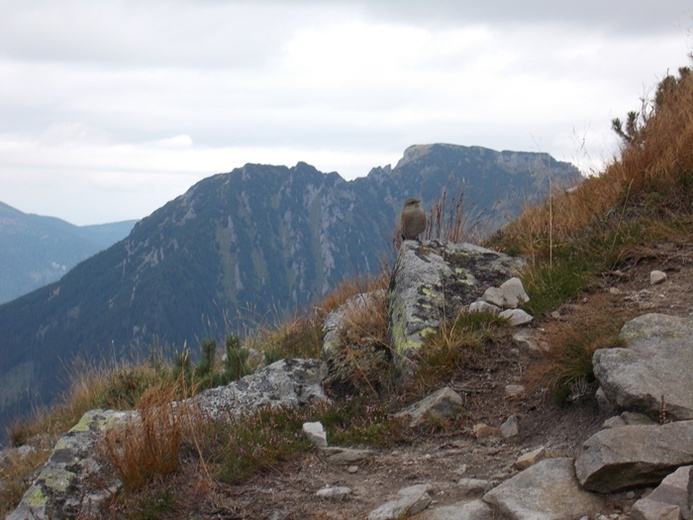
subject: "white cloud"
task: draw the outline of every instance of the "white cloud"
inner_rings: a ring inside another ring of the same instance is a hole
[[[689,7],[679,0],[660,2],[587,0],[578,4],[534,0],[527,2],[433,0],[429,2],[308,0],[285,2],[123,0],[0,1],[0,170],[1,200],[24,211],[56,215],[81,224],[145,216],[204,177],[252,162],[292,165],[303,160],[324,171],[337,171],[348,178],[366,174],[372,167],[396,162],[407,145],[439,141],[494,148],[549,152],[559,159],[574,161],[586,170],[598,169],[615,149],[608,122],[639,106],[639,98],[667,72],[687,63]]]

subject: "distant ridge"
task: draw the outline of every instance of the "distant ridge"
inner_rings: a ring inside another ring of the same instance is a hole
[[[555,185],[575,183],[580,174],[573,165],[557,161],[545,154],[493,150],[444,144],[409,147],[396,167],[375,167],[366,177],[347,182],[336,173],[324,174],[304,162],[292,167],[251,164],[204,179],[136,225],[128,237],[72,269],[60,280],[0,307],[0,407],[0,418],[26,409],[31,399],[45,402],[63,388],[65,376],[55,368],[77,356],[111,359],[146,353],[154,338],[171,344],[195,344],[203,337],[222,337],[244,324],[258,323],[270,313],[280,314],[307,305],[346,278],[378,272],[381,260],[392,252],[393,229],[403,200],[411,196],[421,197],[426,210],[446,189],[449,195],[463,194],[472,211],[489,211],[485,219],[495,228],[516,217],[527,203],[541,201],[548,193],[550,175]]]
[[[88,226],[76,226],[57,218],[24,213],[0,201],[0,283],[0,304],[7,302],[47,284],[55,281],[80,262],[127,236],[136,222],[132,220],[108,224]]]

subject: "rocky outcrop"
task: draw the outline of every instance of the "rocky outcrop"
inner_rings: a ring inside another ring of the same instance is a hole
[[[442,320],[454,318],[462,307],[478,300],[488,288],[500,285],[515,275],[524,265],[522,260],[471,244],[459,243],[449,243],[444,245],[437,241],[424,242],[423,246],[414,241],[405,241],[401,246],[392,276],[388,295],[391,345],[398,358],[403,359],[415,352],[421,345],[423,336],[437,330]]]
[[[19,506],[6,518],[9,520],[73,518],[83,514],[97,514],[101,502],[119,489],[121,483],[110,471],[105,471],[97,457],[96,447],[105,430],[119,424],[123,424],[132,417],[133,413],[101,410],[93,410],[86,413],[77,425],[57,442],[49,459],[32,485],[26,492]]]
[[[661,425],[629,425],[600,431],[588,439],[584,444],[582,450],[576,459],[575,466],[577,476],[583,488],[602,493],[609,493],[658,483],[665,477],[681,466],[693,464],[693,421],[682,421]]]
[[[104,471],[96,456],[96,447],[107,428],[124,424],[135,416],[137,412],[125,412],[94,410],[86,413],[77,425],[58,441],[49,460],[16,509],[8,518],[12,520],[67,518],[77,517],[81,514],[97,515],[100,502],[120,488],[121,482],[110,472]],[[266,406],[279,407],[292,407],[327,400],[320,384],[326,372],[324,363],[318,360],[284,359],[238,381],[200,393],[193,400],[207,418],[221,420],[234,420]]]
[[[625,348],[600,349],[595,352],[593,361],[595,374],[607,399],[618,408],[641,412],[656,420],[664,413],[664,420],[684,420],[693,419],[693,337],[693,318],[683,318],[658,314],[647,314],[630,321],[622,328],[621,335],[626,344]]]
[[[194,400],[204,415],[212,419],[235,419],[266,406],[275,407],[292,407],[328,400],[320,384],[326,375],[326,366],[322,361],[311,359],[282,359],[254,373],[228,385],[207,390],[197,395]]]

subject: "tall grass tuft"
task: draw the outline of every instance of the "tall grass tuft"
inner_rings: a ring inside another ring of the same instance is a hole
[[[141,398],[137,418],[128,422],[125,426],[107,431],[104,438],[103,449],[108,460],[123,483],[127,488],[135,489],[145,484],[157,476],[165,476],[175,471],[179,466],[179,452],[185,429],[194,412],[190,405],[174,405],[175,391],[169,387],[156,387],[148,390]]]

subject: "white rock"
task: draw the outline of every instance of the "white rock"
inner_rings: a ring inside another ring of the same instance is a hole
[[[474,302],[469,305],[469,313],[478,312],[484,312],[493,314],[497,315],[501,312],[501,308],[497,306],[490,303],[483,301],[479,300]]]
[[[322,488],[316,492],[316,495],[322,498],[328,498],[341,500],[351,493],[352,493],[352,489],[346,486],[337,486],[333,487],[328,485]]]
[[[502,311],[499,316],[508,320],[509,324],[512,326],[518,326],[526,324],[533,320],[533,316],[532,316],[523,310],[519,309],[507,309],[509,310]]]
[[[654,270],[650,272],[650,281],[651,285],[659,284],[660,283],[664,282],[667,278],[667,276],[665,272],[657,270]]]
[[[328,446],[327,439],[327,434],[323,426],[320,422],[305,422],[302,427],[304,433],[311,443],[320,448],[324,448]]]
[[[513,277],[502,284],[500,287],[503,297],[505,307],[511,308],[515,308],[520,304],[529,301],[529,297],[526,292],[520,279],[516,277]]]
[[[489,287],[484,293],[480,299],[480,301],[483,301],[498,307],[505,307],[505,301],[501,289],[494,287]]]

